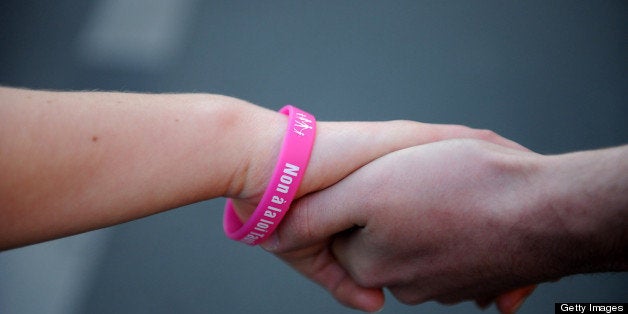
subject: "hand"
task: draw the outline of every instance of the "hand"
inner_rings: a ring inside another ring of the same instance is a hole
[[[525,148],[488,130],[481,130],[459,125],[432,124],[401,120],[382,122],[317,122],[317,133],[308,169],[296,196],[298,198],[304,195],[324,189],[336,183],[359,168],[380,157],[400,149],[447,139],[460,138],[469,138],[486,140],[502,145],[519,149]],[[264,119],[258,119],[265,122],[264,128],[252,133],[263,133],[251,147],[247,148],[249,160],[242,163],[242,171],[234,175],[234,180],[225,196],[233,198],[237,213],[245,220],[253,212],[265,190],[276,160],[287,123],[285,116],[274,112],[269,117],[267,110],[255,112],[256,118],[265,113]]]
[[[329,189],[303,198],[297,202],[273,237],[264,246],[309,277],[323,285],[342,303],[369,311],[377,310],[383,303],[383,295],[374,293],[378,287],[388,287],[401,302],[414,304],[433,299],[445,303],[457,302],[468,299],[491,300],[499,294],[537,281],[526,276],[525,261],[516,229],[523,208],[517,207],[527,195],[519,193],[529,187],[526,180],[535,170],[536,154],[524,151],[517,145],[510,145],[513,149],[474,140],[452,140],[405,149],[383,157],[365,166]],[[501,312],[511,312],[534,287],[504,295],[498,302]],[[370,291],[360,287],[372,287]]]

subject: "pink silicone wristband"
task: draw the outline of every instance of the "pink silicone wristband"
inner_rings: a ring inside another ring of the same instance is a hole
[[[287,105],[278,112],[289,115],[289,121],[286,133],[275,169],[267,188],[260,202],[251,217],[243,224],[236,214],[231,200],[227,199],[224,216],[223,225],[226,235],[230,238],[251,245],[256,245],[264,241],[277,227],[289,209],[308,165],[316,132],[316,122],[314,116],[291,105]]]

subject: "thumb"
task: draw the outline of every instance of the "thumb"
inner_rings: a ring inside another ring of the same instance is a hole
[[[277,229],[261,246],[266,250],[275,253],[288,252],[296,250],[329,240],[334,235],[357,226],[363,226],[367,220],[361,212],[353,209],[362,207],[354,202],[349,202],[345,196],[350,193],[355,196],[350,198],[358,201],[361,197],[355,197],[356,189],[359,185],[351,182],[350,177],[326,189],[306,196],[295,201]]]
[[[384,295],[381,288],[360,286],[340,264],[330,250],[331,242],[335,234],[352,228],[359,217],[349,209],[353,208],[361,208],[340,202],[346,184],[342,181],[332,187],[300,199],[293,203],[290,210],[282,222],[272,235],[260,246],[276,255],[305,276],[324,287],[341,303],[350,307],[370,312],[382,309],[384,302]]]

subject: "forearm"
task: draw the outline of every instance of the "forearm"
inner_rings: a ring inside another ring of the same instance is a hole
[[[565,275],[580,273],[608,271],[624,271],[628,269],[628,146],[608,149],[582,152],[546,157],[543,163],[543,183],[541,191],[543,205],[539,207],[543,212],[537,224],[550,229],[550,239],[556,242],[547,252]]]
[[[233,188],[242,185],[238,180],[244,180],[248,155],[255,153],[255,143],[267,138],[271,147],[280,134],[266,134],[259,124],[283,123],[277,114],[232,98],[213,95],[156,95],[121,93],[66,93],[35,91],[1,88],[0,112],[0,248],[12,247],[111,225],[145,216],[193,202],[229,194]]]

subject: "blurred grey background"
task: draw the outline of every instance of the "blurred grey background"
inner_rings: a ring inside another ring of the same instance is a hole
[[[42,89],[79,90],[117,90],[147,92],[210,92],[235,96],[275,110],[290,102],[316,114],[319,120],[374,120],[407,119],[437,123],[455,123],[493,130],[541,153],[552,154],[628,143],[628,1],[214,1],[186,0],[4,1],[0,3],[0,84]],[[250,248],[225,239],[221,226],[223,200],[212,200],[103,230],[0,253],[0,313],[356,313],[339,305],[327,293],[260,249]],[[628,302],[628,277],[625,273],[568,277],[556,283],[543,284],[522,308],[521,313],[551,313],[555,302]],[[449,307],[430,302],[417,306],[406,306],[389,297],[384,313],[479,313],[471,302]]]

